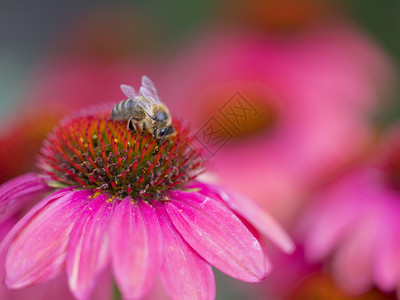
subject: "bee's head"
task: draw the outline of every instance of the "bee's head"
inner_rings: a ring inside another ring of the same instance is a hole
[[[174,135],[175,131],[175,129],[171,126],[167,126],[169,127],[164,127],[157,130],[156,129],[155,136],[158,141],[159,140],[163,140]]]

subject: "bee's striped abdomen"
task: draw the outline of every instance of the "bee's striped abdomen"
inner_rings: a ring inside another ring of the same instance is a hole
[[[131,99],[127,99],[120,102],[115,105],[114,106],[111,113],[111,118],[115,120],[126,120],[132,117],[138,120],[144,119],[145,115],[145,114],[143,110]]]
[[[128,101],[130,101],[130,99],[126,100],[121,101],[115,105],[114,106],[112,110],[111,117],[112,119],[117,120],[124,120],[128,118],[127,115],[127,113],[125,107],[126,105],[124,104]]]

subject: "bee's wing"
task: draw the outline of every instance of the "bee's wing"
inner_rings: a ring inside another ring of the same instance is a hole
[[[120,87],[122,91],[128,98],[133,100],[133,99],[140,96],[138,92],[131,86],[123,84],[122,83]]]
[[[143,75],[142,78],[142,85],[140,88],[140,93],[144,96],[152,101],[152,102],[157,104],[162,102],[160,98],[159,94],[154,84],[151,80],[150,78],[145,75]]]
[[[152,106],[151,102],[145,100],[142,95],[135,90],[132,86],[122,84],[120,87],[123,92],[128,98],[129,99],[133,100],[138,105],[152,118],[154,118],[152,111]]]
[[[126,96],[133,101],[138,105],[152,118],[154,118],[153,113],[152,106],[151,104],[146,102],[140,94],[134,88],[129,85],[123,84],[121,84],[121,89],[122,91],[125,95]]]
[[[153,102],[149,101],[149,99],[142,96],[139,96],[133,99],[133,101],[137,103],[152,119],[154,119],[153,108]]]

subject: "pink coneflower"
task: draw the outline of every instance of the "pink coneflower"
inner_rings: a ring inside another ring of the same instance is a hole
[[[217,174],[222,183],[233,184],[236,189],[251,197],[287,226],[291,226],[306,196],[317,181],[349,163],[371,140],[371,129],[365,118],[378,104],[392,79],[392,67],[386,56],[368,37],[353,26],[343,24],[336,26],[322,26],[302,31],[286,37],[265,34],[259,36],[234,29],[208,31],[197,37],[191,45],[179,53],[165,73],[166,80],[163,84],[163,91],[169,96],[174,112],[191,119],[194,131],[206,124],[214,116],[224,128],[234,137],[216,155],[217,159],[211,161],[209,168]],[[234,110],[240,117],[237,128],[232,127],[226,117],[224,107],[233,108],[232,102],[237,105],[238,100],[229,101],[238,92],[254,107],[257,115],[245,117],[240,108]],[[172,88],[179,81],[179,88]]]
[[[386,144],[387,148],[379,151],[367,162],[344,175],[319,192],[313,204],[304,215],[301,228],[305,243],[306,252],[309,258],[315,260],[323,260],[329,264],[335,279],[346,291],[355,294],[359,294],[374,286],[388,292],[396,290],[399,295],[400,266],[398,255],[400,248],[400,195],[399,191],[400,142],[400,136],[398,132],[391,141]]]
[[[5,215],[27,201],[32,194],[51,189],[51,193],[31,209],[13,228],[3,242],[3,248],[7,247],[5,282],[8,288],[16,289],[48,281],[66,270],[70,289],[77,299],[89,299],[99,274],[111,264],[115,280],[124,298],[141,298],[148,294],[159,274],[168,295],[174,299],[212,299],[215,295],[215,286],[211,264],[233,278],[249,282],[260,282],[269,270],[269,263],[257,238],[251,233],[257,231],[269,238],[284,251],[289,252],[294,248],[291,240],[276,222],[245,197],[222,187],[200,183],[194,179],[203,169],[202,151],[196,148],[186,129],[175,120],[173,125],[177,133],[174,137],[160,145],[152,135],[144,132],[132,132],[126,128],[126,122],[109,120],[110,110],[97,109],[65,119],[47,138],[43,144],[38,164],[41,171],[16,178],[0,187],[0,212]]]

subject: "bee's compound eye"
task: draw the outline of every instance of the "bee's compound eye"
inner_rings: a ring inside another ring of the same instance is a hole
[[[159,130],[157,134],[158,138],[163,138],[167,135],[168,131],[168,128],[163,128]]]
[[[170,136],[174,134],[175,130],[172,126],[168,126],[170,127],[163,128],[159,130],[158,131],[156,134],[158,139],[162,139],[168,136]]]

